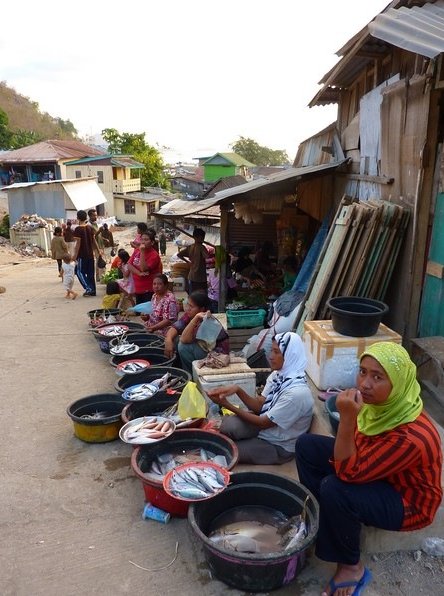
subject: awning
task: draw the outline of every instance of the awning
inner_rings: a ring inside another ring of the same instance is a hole
[[[371,35],[395,46],[427,57],[433,58],[444,51],[444,0],[438,0],[434,3],[426,3],[422,6],[413,6],[412,8],[402,7],[396,9],[390,8],[376,17],[368,26]]]
[[[195,213],[201,212],[210,207],[240,196],[250,195],[251,199],[254,195],[266,190],[276,191],[283,190],[295,182],[305,177],[315,177],[316,174],[337,168],[348,161],[346,158],[340,161],[316,166],[309,166],[297,168],[289,168],[278,173],[234,187],[218,192],[212,197],[207,199],[191,201],[177,199],[169,202],[154,214],[166,218],[181,217]]]
[[[62,181],[61,184],[73,205],[76,210],[84,210],[107,202],[107,200],[94,178],[88,180],[84,180]],[[67,205],[66,209],[70,209]]]

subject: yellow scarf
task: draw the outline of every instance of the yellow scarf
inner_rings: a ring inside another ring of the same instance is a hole
[[[378,405],[364,404],[358,416],[357,422],[359,431],[366,435],[372,436],[385,432],[405,423],[411,422],[417,418],[423,409],[423,404],[420,394],[420,386],[416,378],[416,366],[411,360],[407,351],[400,345],[390,342],[379,342],[370,346],[360,357],[369,356],[375,359],[383,368],[389,378],[392,385],[392,390],[386,402]]]

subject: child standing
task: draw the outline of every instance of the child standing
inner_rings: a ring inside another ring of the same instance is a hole
[[[74,300],[79,295],[74,291],[72,289],[74,283],[75,269],[74,261],[69,253],[65,253],[62,258],[62,266],[63,285],[66,292],[65,298]]]
[[[62,228],[58,226],[54,228],[54,236],[51,241],[51,255],[54,260],[57,260],[58,267],[59,277],[63,277],[62,268],[62,260],[64,256],[68,252],[68,247],[62,235]]]
[[[133,277],[128,264],[130,257],[129,253],[124,250],[119,250],[119,255],[121,263],[119,267],[122,274],[122,278],[117,281],[120,289],[123,295],[120,305],[122,307],[125,300],[127,298],[133,307],[135,303],[134,296],[135,289]]]
[[[102,303],[102,308],[105,309],[117,308],[121,298],[120,293],[120,289],[118,283],[115,281],[111,281],[107,283],[106,289],[106,293],[103,298]]]

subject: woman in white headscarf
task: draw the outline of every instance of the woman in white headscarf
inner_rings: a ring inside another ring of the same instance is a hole
[[[313,397],[307,385],[305,375],[306,357],[302,341],[296,333],[288,332],[274,336],[269,360],[272,372],[267,381],[261,396],[251,397],[237,385],[218,388],[206,393],[214,403],[236,414],[224,416],[220,428],[221,432],[236,441],[239,451],[239,463],[264,464],[281,464],[293,458],[296,439],[309,429],[313,412]],[[232,395],[237,395],[247,409],[231,404],[228,398]]]

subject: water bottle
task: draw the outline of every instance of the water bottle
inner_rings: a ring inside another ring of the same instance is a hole
[[[154,506],[149,502],[145,504],[142,514],[142,517],[144,520],[151,519],[165,524],[169,522],[171,515],[168,513]]]

